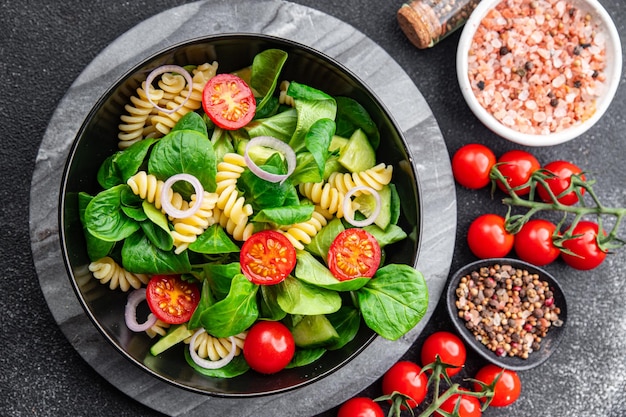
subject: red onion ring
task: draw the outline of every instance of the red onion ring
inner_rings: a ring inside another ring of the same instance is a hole
[[[168,114],[174,113],[184,106],[190,97],[193,90],[193,80],[189,72],[182,67],[177,65],[163,65],[153,70],[148,76],[145,82],[146,84],[146,96],[149,102],[158,110]],[[152,101],[149,91],[151,84],[156,77],[166,72],[172,72],[179,73],[186,79],[188,87],[188,94],[178,106],[172,109],[162,108]]]
[[[344,219],[352,225],[356,227],[363,227],[373,224],[380,213],[381,208],[380,195],[375,189],[367,186],[358,186],[350,189],[344,196],[343,205]],[[359,221],[354,219],[353,214],[354,212],[351,206],[352,202],[351,197],[353,194],[360,191],[365,191],[371,194],[374,198],[376,202],[376,206],[373,213],[367,218]]]
[[[157,322],[157,318],[154,314],[150,313],[147,319],[142,325],[137,322],[136,313],[137,307],[142,301],[146,300],[146,288],[139,288],[130,293],[127,299],[127,302],[125,306],[125,322],[127,327],[134,332],[142,332],[148,330]]]
[[[231,348],[228,354],[223,358],[215,361],[204,359],[199,356],[194,348],[195,341],[200,334],[206,332],[204,328],[199,328],[193,335],[190,341],[189,346],[189,352],[192,359],[197,365],[206,369],[217,369],[221,368],[225,366],[232,361],[235,355],[236,349],[235,337],[230,335],[229,339],[231,343]]]
[[[166,213],[173,218],[178,218],[180,219],[189,217],[194,215],[201,207],[204,194],[204,190],[201,183],[195,176],[184,173],[177,174],[170,177],[164,182],[161,193],[161,206]],[[172,205],[169,196],[169,191],[174,183],[180,181],[188,181],[194,188],[197,199],[194,204],[186,210],[180,210]]]
[[[245,161],[249,169],[260,178],[270,182],[276,183],[280,181],[281,185],[294,171],[296,167],[296,155],[292,148],[286,143],[276,138],[269,136],[259,136],[250,140],[246,146],[244,154]],[[270,173],[261,169],[252,160],[249,155],[249,148],[253,146],[263,146],[271,148],[280,152],[283,154],[287,162],[287,173],[283,175]]]

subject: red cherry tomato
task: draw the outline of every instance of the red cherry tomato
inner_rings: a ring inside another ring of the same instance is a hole
[[[556,177],[545,180],[553,195],[557,197],[569,187],[571,182],[571,176],[575,174],[581,174],[582,170],[577,166],[567,161],[558,160],[549,163],[543,168],[553,173]],[[572,205],[578,202],[578,197],[575,191],[572,191],[557,199],[561,204],[568,205]],[[547,190],[540,184],[538,184],[537,189],[540,198],[545,202],[552,202],[552,198]],[[580,188],[581,195],[584,195],[584,188]],[[585,179],[584,175],[580,175],[582,179]]]
[[[496,164],[496,157],[492,150],[483,145],[473,143],[461,147],[454,155],[452,159],[452,169],[455,180],[463,186],[472,189],[478,189],[487,186],[490,182],[489,176],[491,169]]]
[[[244,126],[250,122],[254,116],[256,108],[256,101],[252,91],[245,81],[233,74],[219,74],[209,79],[204,88],[202,95],[202,103],[204,111],[213,122],[219,127],[228,130],[235,130]]]
[[[421,367],[415,363],[410,361],[401,361],[396,363],[383,375],[382,384],[382,389],[383,395],[390,395],[395,391],[399,392],[412,398],[407,402],[410,408],[414,408],[424,400],[427,392],[427,386],[428,380],[426,374],[422,372]]]
[[[365,397],[354,397],[342,404],[339,409],[337,417],[384,417],[384,413],[381,407],[372,399]]]
[[[296,252],[294,246],[282,233],[271,230],[265,230],[254,234],[245,241],[241,249],[240,256],[240,262],[243,274],[252,282],[259,285],[272,285],[281,282],[291,273],[295,266],[296,260]]]
[[[600,230],[597,223],[589,221],[579,221],[572,231],[573,236],[581,235],[572,239],[564,240],[563,247],[574,254],[569,254],[564,251],[561,255],[563,260],[571,267],[580,270],[588,270],[593,269],[600,265],[606,257],[607,252],[600,249],[597,243],[597,236]]]
[[[282,323],[274,321],[259,321],[252,326],[248,332],[244,342],[243,351],[244,358],[251,368],[258,372],[265,374],[273,374],[285,368],[294,356],[295,348],[295,343],[292,335],[288,328]]]
[[[532,219],[522,226],[520,230],[514,237],[514,249],[520,259],[538,266],[548,265],[557,259],[560,254],[560,249],[553,244],[553,236],[556,230],[556,225],[549,221],[541,219]]]
[[[469,247],[473,254],[479,258],[483,259],[490,258],[498,258],[506,256],[511,250],[514,244],[514,235],[506,231],[504,218],[495,214],[484,214],[475,219],[470,225],[468,232],[467,239]]]
[[[440,410],[451,414],[456,406],[457,402],[460,402],[458,410],[458,414],[454,414],[459,417],[481,417],[482,414],[480,400],[476,397],[460,394],[454,394],[447,399],[440,407]],[[438,417],[443,417],[442,413],[436,412],[433,414]],[[459,388],[462,390],[467,390],[463,388]]]
[[[466,357],[466,348],[462,341],[459,337],[452,333],[444,331],[439,331],[428,336],[424,342],[421,351],[421,355],[422,367],[434,362],[437,355],[442,362],[451,365],[455,365],[455,367],[447,368],[446,372],[450,377],[460,372],[465,363]]]
[[[199,290],[195,284],[183,281],[178,275],[153,275],[147,285],[146,292],[146,297],[148,305],[152,313],[160,320],[166,323],[173,324],[180,324],[189,321],[199,302],[200,298],[200,294]]]
[[[511,370],[506,370],[491,364],[486,365],[477,372],[475,379],[487,385],[491,385],[500,372],[504,371],[495,386],[494,393],[490,406],[499,407],[507,406],[515,402],[519,397],[521,393],[521,381],[517,373]],[[475,384],[473,389],[477,392],[481,390],[480,384]]]
[[[519,187],[526,183],[530,178],[533,172],[540,169],[540,164],[536,158],[531,154],[525,151],[519,150],[513,150],[501,155],[497,162],[497,166],[502,175],[507,179],[507,182],[511,188]],[[515,191],[516,194],[521,196],[529,193],[531,187],[525,187]],[[506,192],[505,186],[500,181],[498,184],[499,188]]]
[[[330,246],[327,257],[328,266],[331,272],[338,280],[343,281],[359,277],[372,277],[376,272],[380,264],[381,258],[381,251],[380,246],[375,237],[365,230],[357,228],[350,228],[339,233]]]

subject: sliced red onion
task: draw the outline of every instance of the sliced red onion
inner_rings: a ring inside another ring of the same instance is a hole
[[[367,186],[357,186],[352,188],[345,194],[343,202],[344,219],[356,227],[363,227],[373,224],[380,213],[381,208],[380,205],[380,194],[374,189]],[[351,196],[360,191],[364,191],[370,194],[374,197],[376,204],[374,211],[369,217],[359,221],[353,218],[353,212],[351,205],[352,203]]]
[[[215,361],[210,360],[202,358],[199,356],[194,348],[195,342],[198,336],[203,333],[206,332],[204,328],[199,328],[193,335],[190,341],[189,346],[189,352],[192,359],[197,365],[206,369],[217,369],[221,368],[225,366],[232,361],[235,355],[236,349],[235,336],[230,336],[229,339],[231,343],[231,348],[229,352],[225,357]]]
[[[126,325],[131,331],[138,332],[146,331],[156,324],[157,318],[154,314],[150,313],[147,319],[143,324],[138,324],[136,316],[137,307],[142,301],[146,300],[146,288],[140,288],[133,291],[129,294],[125,308],[125,321]]]
[[[178,218],[180,219],[189,217],[194,215],[201,207],[204,194],[204,190],[201,183],[195,176],[184,173],[178,174],[169,177],[164,183],[161,193],[161,206],[166,213],[173,218]],[[186,210],[179,210],[171,204],[171,200],[169,196],[169,192],[173,184],[179,181],[187,181],[194,187],[196,198],[196,200],[194,204]]]
[[[145,82],[146,84],[146,95],[149,102],[158,110],[168,114],[176,112],[185,105],[192,93],[193,89],[193,80],[190,73],[182,67],[177,65],[163,65],[153,70],[148,76]],[[188,88],[188,93],[182,102],[176,107],[172,109],[164,108],[153,102],[149,93],[150,86],[156,77],[167,72],[173,72],[181,74],[186,80]]]
[[[259,136],[250,140],[245,148],[244,157],[246,164],[251,171],[260,178],[273,183],[284,182],[294,171],[296,167],[296,155],[292,148],[286,143],[276,138],[269,136]],[[283,175],[270,173],[263,170],[255,164],[250,157],[248,152],[251,146],[263,146],[271,148],[280,152],[283,154],[287,162],[287,173]]]

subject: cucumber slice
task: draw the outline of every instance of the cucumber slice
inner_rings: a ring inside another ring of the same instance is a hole
[[[296,347],[307,348],[319,347],[333,344],[338,341],[339,337],[337,332],[325,315],[305,315],[297,324],[292,331]]]
[[[349,139],[340,136],[334,135],[331,140],[330,146],[329,147],[329,151],[332,152],[336,150],[340,152],[343,147],[347,144]]]
[[[351,136],[346,144],[341,149],[339,161],[349,172],[359,172],[373,167],[376,163],[376,157],[375,152],[364,132],[360,129],[357,129]]]
[[[378,193],[380,198],[380,212],[374,222],[378,226],[382,229],[385,230],[391,221],[391,189],[389,185],[385,185]],[[358,208],[357,210],[362,213],[366,217],[370,217],[376,208],[376,201],[373,195],[367,193],[363,193],[354,199],[354,203]]]
[[[153,356],[156,356],[173,346],[183,341],[187,338],[193,335],[194,331],[188,329],[186,324],[171,326],[168,333],[162,337],[151,347],[150,352]]]

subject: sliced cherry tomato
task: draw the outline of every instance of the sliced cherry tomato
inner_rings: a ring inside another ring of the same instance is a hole
[[[497,162],[497,166],[502,175],[507,179],[507,182],[511,188],[519,187],[526,183],[534,172],[540,168],[540,164],[534,156],[528,152],[520,150],[512,150],[501,155]],[[525,195],[529,193],[531,187],[525,187],[514,191],[518,195]],[[500,181],[498,184],[499,188],[506,192],[506,187]]]
[[[280,283],[291,273],[295,266],[296,260],[296,252],[292,243],[282,233],[272,230],[265,230],[256,233],[249,237],[244,243],[241,249],[240,256],[240,263],[243,274],[252,282],[259,285],[271,285]]]
[[[480,417],[482,414],[481,405],[479,399],[470,395],[457,394],[453,394],[440,406],[440,410],[451,414],[455,409],[457,402],[460,402],[458,410],[458,414],[454,414],[455,416],[462,417]],[[438,417],[443,417],[442,413],[436,412],[433,414]],[[466,389],[461,387],[460,390],[467,391]]]
[[[337,417],[384,417],[385,415],[381,407],[373,400],[367,397],[354,397],[342,404],[338,411]]]
[[[410,408],[414,408],[426,398],[428,379],[420,366],[413,362],[409,361],[399,361],[392,366],[383,376],[382,383],[382,389],[383,395],[390,395],[395,391],[405,395],[411,398],[407,403]]]
[[[380,246],[375,237],[365,230],[357,228],[350,228],[339,233],[330,246],[327,258],[328,266],[331,272],[338,280],[343,281],[359,277],[372,277],[378,269],[381,259],[381,251]]]
[[[166,323],[173,324],[180,324],[189,321],[200,300],[200,293],[198,288],[195,284],[184,281],[177,275],[153,275],[148,283],[146,290],[146,296],[147,302],[152,313],[160,320]]]
[[[550,264],[558,258],[560,254],[560,249],[553,244],[553,236],[556,230],[556,225],[547,220],[541,219],[533,219],[525,223],[520,230],[514,237],[514,249],[520,259],[538,266],[542,266]]]
[[[254,116],[256,108],[256,101],[252,91],[245,81],[233,74],[219,74],[209,79],[204,88],[202,96],[202,103],[204,111],[213,122],[219,127],[228,130],[235,130],[244,126],[250,122]]]
[[[425,341],[421,349],[421,355],[422,367],[434,362],[437,355],[443,363],[456,366],[455,367],[447,368],[446,372],[450,377],[460,372],[465,363],[466,357],[466,350],[465,346],[460,338],[454,334],[446,331],[438,331],[428,336]]]
[[[559,160],[549,163],[543,168],[557,176],[546,180],[547,185],[556,198],[567,189],[571,183],[571,176],[581,174],[582,170],[577,166],[567,161]],[[572,205],[578,203],[578,196],[574,190],[557,199],[561,204],[568,205]],[[537,187],[537,191],[541,199],[545,202],[552,202],[552,198],[547,190],[540,183]],[[580,188],[579,190],[582,196],[584,193],[584,188]],[[584,175],[581,175],[581,179],[585,179]]]
[[[597,236],[600,230],[597,223],[590,221],[579,221],[572,231],[573,236],[581,235],[563,242],[563,247],[574,254],[563,252],[561,255],[565,263],[574,268],[580,270],[588,270],[593,269],[600,265],[606,257],[607,252],[600,249],[597,243]]]
[[[258,372],[266,374],[273,374],[285,368],[289,363],[293,357],[295,352],[295,343],[292,335],[288,328],[282,323],[274,321],[258,321],[249,330],[245,339],[243,349],[243,354],[246,361],[251,368]]]
[[[472,143],[462,146],[454,155],[452,159],[452,166],[453,176],[459,184],[470,189],[478,189],[487,186],[490,182],[489,176],[491,169],[496,164],[496,157],[492,150],[481,144]]]
[[[492,364],[486,365],[477,372],[475,379],[487,385],[491,385],[498,375],[503,372],[501,376],[496,383],[494,389],[494,396],[489,406],[500,407],[507,406],[515,402],[519,397],[521,393],[521,381],[518,375],[515,371],[504,369]],[[481,386],[476,383],[473,388],[477,392],[481,390]]]
[[[470,249],[474,255],[481,259],[492,258],[498,258],[506,256],[512,250],[514,243],[514,235],[506,231],[505,226],[505,219],[501,216],[494,214],[484,214],[475,219],[469,226],[467,238],[468,244]]]

